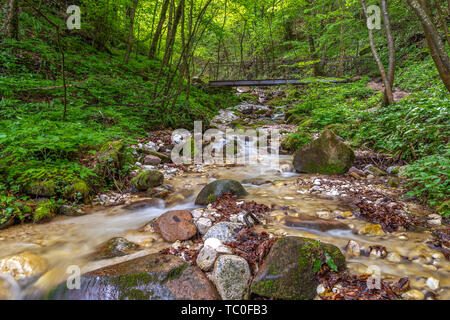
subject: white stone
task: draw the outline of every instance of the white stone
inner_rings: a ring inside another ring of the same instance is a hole
[[[99,196],[99,198],[101,202],[106,202],[110,200],[108,199],[110,199],[108,195],[103,194]]]
[[[204,210],[202,209],[195,209],[191,211],[191,215],[192,215],[194,219],[199,219],[202,215]]]
[[[205,240],[204,245],[204,246],[208,246],[214,249],[216,249],[221,246],[222,246],[222,242],[219,239],[215,238],[209,238]]]
[[[439,280],[432,277],[430,277],[426,280],[426,284],[431,290],[435,290],[439,289]]]
[[[430,220],[427,220],[427,223],[431,225],[435,225],[438,226],[442,224],[441,219],[434,219]]]
[[[231,254],[233,253],[232,249],[224,245],[222,245],[216,248],[216,252],[222,254]]]
[[[317,294],[320,295],[326,291],[325,286],[324,288],[323,284],[319,284],[319,285],[316,290]]]
[[[196,262],[199,267],[204,271],[208,271],[212,268],[217,257],[217,253],[215,249],[209,246],[204,246],[200,251],[197,257]]]
[[[356,256],[354,257],[360,256],[361,251],[360,246],[356,241],[352,240],[350,240],[347,245],[347,254],[349,254],[351,256]]]
[[[201,235],[205,234],[212,225],[212,221],[211,220],[207,218],[202,217],[197,220],[196,225],[198,230]]]

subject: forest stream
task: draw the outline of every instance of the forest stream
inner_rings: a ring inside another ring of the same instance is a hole
[[[249,193],[243,200],[264,204],[272,209],[264,215],[261,224],[255,226],[255,230],[277,236],[286,235],[306,237],[333,244],[342,250],[346,258],[349,271],[358,275],[366,273],[368,268],[379,267],[382,279],[408,277],[412,288],[425,293],[425,298],[436,299],[450,299],[450,264],[443,253],[426,243],[432,238],[432,230],[441,227],[428,224],[424,227],[412,230],[401,230],[386,232],[373,228],[372,224],[354,215],[355,206],[351,199],[342,196],[350,186],[356,194],[367,189],[400,198],[398,190],[385,185],[376,179],[344,180],[337,176],[302,174],[296,173],[292,165],[293,155],[280,155],[280,166],[275,168],[265,162],[244,166],[190,166],[188,170],[161,170],[165,176],[165,182],[175,191],[167,198],[154,201],[152,206],[130,209],[129,205],[105,207],[97,206],[89,208],[85,215],[74,217],[60,216],[47,223],[18,225],[0,231],[0,251],[2,257],[27,252],[31,252],[45,259],[47,263],[46,271],[38,278],[15,287],[14,297],[19,298],[36,297],[32,293],[48,290],[67,278],[67,267],[74,265],[81,266],[83,273],[155,252],[171,246],[155,232],[143,232],[141,228],[153,219],[170,210],[192,210],[199,207],[194,204],[195,198],[204,185],[218,179],[233,179],[239,181]],[[265,104],[265,91],[258,89],[259,102],[245,102],[240,106],[221,111],[213,121],[219,129],[226,129],[236,119],[235,110],[250,109],[254,111],[241,113],[255,116],[244,120],[251,124],[263,118],[268,121],[262,126],[266,129],[275,128],[293,133],[297,127],[283,123],[283,114],[275,109],[271,116],[255,111],[269,109]],[[127,255],[110,259],[97,260],[92,258],[99,245],[115,237],[122,237],[140,246],[138,250]],[[287,219],[299,217],[337,223],[315,225],[311,227],[297,227]],[[431,213],[419,205],[400,201],[411,214],[425,219]],[[367,254],[351,255],[347,247],[350,239],[368,250]],[[130,195],[126,203],[133,203],[142,199]],[[197,244],[187,241],[193,247]]]

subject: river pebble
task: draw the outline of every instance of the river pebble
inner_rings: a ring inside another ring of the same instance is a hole
[[[424,294],[420,291],[416,289],[412,289],[402,294],[402,298],[406,299],[407,300],[424,300],[425,298]]]
[[[432,277],[429,277],[426,281],[426,283],[427,287],[431,289],[431,290],[435,290],[439,289],[439,280]]]

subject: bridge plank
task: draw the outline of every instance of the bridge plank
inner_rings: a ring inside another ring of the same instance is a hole
[[[233,80],[213,81],[209,81],[209,87],[240,86],[271,86],[288,84],[299,85],[307,85],[313,83],[346,83],[350,81],[346,80],[330,80],[322,79],[311,81],[307,80],[285,79],[266,79],[262,80]]]

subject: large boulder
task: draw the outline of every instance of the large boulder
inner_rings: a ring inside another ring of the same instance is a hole
[[[324,263],[336,267],[339,271],[345,269],[345,257],[338,248],[333,245],[323,243],[317,240],[298,237],[284,237],[275,242],[259,271],[252,282],[251,288],[253,293],[265,297],[272,297],[277,299],[292,300],[304,300],[314,298],[318,282],[316,278],[317,267],[320,267]]]
[[[38,197],[52,197],[56,195],[56,185],[54,181],[52,180],[48,180],[46,181],[35,181],[30,183],[25,187],[24,192],[29,195],[31,196]]]
[[[216,261],[214,267],[213,276],[214,282],[219,293],[223,300],[237,300],[248,299],[249,293],[250,270],[247,261],[241,257],[233,255],[221,255]]]
[[[172,211],[169,211],[163,214],[155,221],[154,226],[155,231],[159,233],[165,241],[170,242],[174,242],[178,240],[182,241],[187,240],[191,238],[197,233],[197,229],[193,221],[192,216],[190,212],[185,210],[176,210]]]
[[[146,171],[142,172],[132,179],[131,182],[135,188],[139,191],[145,191],[151,188],[153,188],[162,185],[164,180],[164,175],[159,171],[154,170],[150,171]]]
[[[46,299],[85,300],[215,300],[219,298],[213,285],[198,267],[189,265],[181,259],[173,255],[164,255],[156,253],[114,265],[102,268],[81,276],[81,290],[68,290],[65,282],[56,287],[47,294]]]
[[[227,179],[217,180],[207,185],[201,190],[196,199],[195,202],[196,205],[206,205],[214,201],[221,196],[226,193],[232,193],[237,196],[246,196],[248,193],[244,188],[238,181]]]
[[[355,159],[354,151],[347,145],[335,134],[330,130],[325,130],[319,138],[295,152],[293,164],[296,171],[304,173],[338,174],[344,174],[350,169]]]

